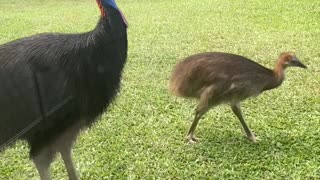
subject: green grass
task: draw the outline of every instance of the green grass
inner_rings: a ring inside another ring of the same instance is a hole
[[[118,4],[126,15],[129,22],[129,54],[120,95],[100,122],[91,129],[82,133],[74,147],[74,158],[82,179],[303,179],[320,179],[320,45],[320,0],[269,0],[190,0],[186,1],[180,0],[118,0]],[[246,120],[249,125],[262,141],[254,145],[245,139],[240,124],[228,106],[220,106],[210,111],[200,122],[197,133],[201,140],[200,144],[190,145],[184,143],[184,137],[191,123],[196,102],[171,96],[168,91],[168,78],[173,67],[178,60],[186,56],[203,51],[221,51],[244,55],[270,68],[281,51],[294,51],[308,69],[304,70],[297,68],[288,69],[286,80],[280,88],[267,92],[256,98],[245,101],[242,105]],[[99,13],[94,0],[60,0],[52,1],[46,0],[0,0],[0,44],[22,37],[42,32],[81,32],[91,30],[96,24]],[[25,142],[20,142],[0,154],[0,179],[38,179],[38,174],[33,164],[28,158],[28,148]],[[60,155],[51,168],[53,179],[66,179],[66,174]]]

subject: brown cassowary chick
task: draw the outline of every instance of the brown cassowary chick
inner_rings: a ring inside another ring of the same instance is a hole
[[[285,76],[285,68],[292,66],[306,68],[293,53],[287,52],[281,53],[277,61],[273,70],[266,68],[259,64],[242,56],[227,53],[215,52],[207,52],[189,56],[175,66],[170,81],[170,91],[177,96],[189,98],[196,98],[200,100],[195,110],[195,117],[187,135],[187,141],[194,144],[197,140],[195,136],[195,129],[201,117],[211,108],[220,104],[225,103],[230,104],[232,110],[240,121],[247,136],[251,141],[256,142],[256,138],[247,125],[243,117],[240,106],[240,102],[250,97],[258,95],[264,91],[272,89],[281,85]]]

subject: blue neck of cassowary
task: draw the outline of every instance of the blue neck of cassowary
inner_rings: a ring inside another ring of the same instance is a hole
[[[110,6],[118,10],[119,10],[119,9],[114,0],[101,0],[102,5],[105,7]]]
[[[96,1],[100,1],[100,2],[102,6],[100,8],[102,12],[102,16],[107,16],[107,18],[112,29],[117,30],[119,30],[118,27],[124,28],[122,27],[126,28],[127,27],[127,23],[125,18],[116,4],[114,0],[98,0]]]

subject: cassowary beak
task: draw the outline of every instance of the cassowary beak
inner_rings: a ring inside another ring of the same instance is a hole
[[[293,66],[299,67],[307,69],[307,66],[302,63],[301,62],[298,58],[295,57],[291,60],[290,65]]]

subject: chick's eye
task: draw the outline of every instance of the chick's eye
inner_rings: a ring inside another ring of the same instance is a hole
[[[291,62],[291,60],[292,59],[288,58],[284,60],[284,63],[287,64]]]

